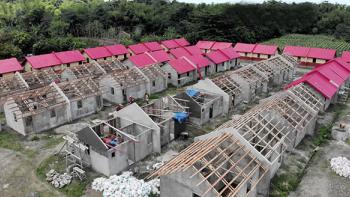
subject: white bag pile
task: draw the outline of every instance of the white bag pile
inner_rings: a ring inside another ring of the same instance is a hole
[[[121,176],[114,175],[107,178],[96,178],[92,183],[92,189],[98,191],[103,192],[103,197],[147,197],[151,194],[159,194],[159,189],[160,184],[159,179],[155,179],[148,182],[143,181],[136,178],[132,176],[132,172],[127,171],[120,175]]]
[[[336,157],[331,159],[330,164],[333,171],[337,174],[344,177],[350,178],[350,160],[344,157]]]

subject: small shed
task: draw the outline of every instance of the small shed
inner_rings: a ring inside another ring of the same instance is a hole
[[[58,84],[59,89],[65,96],[69,100],[70,114],[70,120],[75,120],[83,117],[97,112],[101,110],[103,106],[102,93],[99,86],[89,77],[85,78],[82,78]]]
[[[161,68],[168,74],[168,76],[169,82],[173,85],[178,87],[184,85],[197,79],[197,69],[196,65],[187,58],[186,57],[182,57],[178,59],[171,60]]]
[[[16,58],[8,58],[10,59],[6,59],[0,60],[0,78],[5,78],[7,77],[12,78],[15,73],[18,72],[22,72],[24,69],[21,65]]]
[[[19,133],[23,135],[33,132],[40,132],[54,128],[58,126],[66,123],[70,121],[70,115],[69,102],[66,97],[56,84],[54,83],[49,85],[38,89],[23,92],[12,97],[7,100],[4,105],[4,111],[6,119],[7,125],[14,130]]]
[[[208,91],[192,88],[187,88],[186,91],[177,94],[174,98],[177,99],[187,100],[188,101],[187,105],[189,108],[189,120],[194,124],[201,126],[206,123],[207,123],[223,114],[223,96],[222,96],[218,94],[207,92]]]
[[[140,98],[144,98],[145,94],[150,94],[150,84],[148,78],[136,67],[134,67],[129,69],[125,70],[116,71],[107,75],[103,76],[99,81],[101,89],[103,89],[103,98],[108,101],[114,103],[120,104],[128,102],[128,98],[132,97],[136,99]]]

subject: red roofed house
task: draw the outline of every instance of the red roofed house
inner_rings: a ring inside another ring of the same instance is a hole
[[[0,78],[4,78],[13,76],[16,73],[14,72],[19,72],[23,71],[23,68],[16,58],[10,58],[8,59],[0,60]]]
[[[169,51],[173,58],[179,58],[185,56],[191,56],[191,53],[184,48],[180,47],[178,48],[170,49]]]
[[[182,37],[183,38],[174,39],[174,40],[179,46],[184,47],[191,45],[190,44],[186,39]]]
[[[181,47],[178,43],[173,40],[163,40],[165,41],[161,41],[161,45],[165,51],[168,51],[175,48]]]
[[[147,42],[143,43],[149,50],[149,51],[153,52],[154,51],[164,50],[163,49],[159,43],[154,41],[155,42]]]
[[[215,67],[214,72],[220,72],[224,71],[229,70],[238,66],[239,64],[238,57],[239,59],[239,54],[236,52],[235,52],[233,48],[226,48],[228,49],[216,50],[218,51],[213,51],[207,54],[207,57],[214,63]]]
[[[104,46],[111,54],[113,58],[115,58],[121,61],[126,59],[128,54],[128,50],[124,45],[120,44],[118,44],[114,45]]]
[[[92,60],[99,61],[116,59],[121,60],[123,60],[127,58],[128,50],[124,47],[126,46],[122,45],[118,44],[119,45],[104,46],[92,48],[84,49],[84,51],[83,55],[87,58],[87,62],[89,62]]]
[[[194,64],[197,68],[197,74],[198,74],[200,79],[204,79],[203,78],[208,76],[214,73],[214,64],[209,60],[202,55],[193,55],[191,56],[186,56],[186,58]]]
[[[199,55],[204,54],[202,50],[195,45],[190,46],[184,47],[191,55]]]
[[[55,70],[56,71],[62,70],[67,67],[81,65],[85,60],[84,56],[78,51],[76,50],[74,51],[65,51],[56,53],[54,52],[47,54],[32,56],[30,56],[26,57],[25,67],[25,71],[29,71],[36,70],[51,68]]]
[[[316,91],[324,97],[326,101],[324,108],[326,109],[332,103],[337,103],[340,97],[346,95],[346,99],[347,98],[350,81],[350,65],[340,59],[335,59],[316,67],[311,71],[300,78],[294,81],[286,87],[289,88],[297,85],[301,83],[305,83],[312,87]]]
[[[135,66],[139,68],[143,68],[152,65],[157,64],[161,66],[171,59],[170,57],[165,51],[161,50],[162,51],[147,52],[129,57],[129,59],[123,62],[126,65],[130,68],[134,67]]]
[[[214,51],[219,49],[223,49],[230,48],[232,47],[232,43],[228,42],[224,42],[208,41],[198,41],[196,45],[199,48],[205,53],[209,53],[210,51]]]
[[[248,62],[259,60],[267,59],[273,56],[278,54],[278,47],[273,45],[254,44],[238,43],[237,43],[234,48],[234,50],[238,53],[239,53],[241,61],[242,60]]]
[[[197,79],[197,66],[187,58],[186,57],[182,57],[180,58],[171,60],[161,68],[168,74],[168,82],[169,82],[173,85],[178,87],[186,84]]]
[[[350,51],[343,51],[341,58],[342,60],[348,63],[350,63]]]
[[[318,64],[322,64],[327,62],[327,61],[332,59],[335,58],[336,54],[336,50],[332,49],[314,48],[310,48],[309,52],[307,56],[307,63],[313,65]]]
[[[333,59],[334,58],[336,54],[336,50],[331,49],[313,48],[297,46],[285,46],[283,53],[289,55],[293,57],[301,63],[299,64],[306,65],[316,65],[325,63],[329,60]]]
[[[139,43],[137,44],[129,45],[128,48],[131,56],[134,55],[136,55],[144,53],[150,51],[143,43]]]

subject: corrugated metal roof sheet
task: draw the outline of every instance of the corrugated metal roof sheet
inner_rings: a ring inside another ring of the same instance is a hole
[[[182,48],[178,48],[172,49],[169,51],[171,55],[172,54],[175,58],[179,58],[185,56],[189,56],[191,55],[186,49],[181,47]]]
[[[343,51],[342,56],[341,57],[344,61],[349,63],[350,61],[350,51]]]
[[[253,53],[260,54],[270,55],[274,55],[277,52],[278,46],[274,45],[268,45],[260,44],[256,44],[255,49],[254,47]]]
[[[157,60],[157,63],[162,63],[170,60],[171,59],[169,55],[165,51],[161,50],[159,51],[149,52],[149,53],[153,58]]]
[[[163,50],[163,49],[159,43],[157,42],[144,42],[146,43],[142,43],[150,50],[148,51],[154,51]]]
[[[93,48],[90,48],[84,49],[84,52],[92,59],[98,59],[103,58],[110,57],[113,55],[104,47],[97,47]]]
[[[182,37],[183,38],[174,39],[174,40],[178,45],[182,47],[189,46],[190,44],[186,39]]]
[[[115,44],[117,45],[103,46],[113,55],[124,55],[129,53],[127,49],[124,45],[120,44]]]
[[[135,55],[144,53],[150,51],[146,46],[141,43],[136,44],[130,45],[128,47]]]
[[[308,51],[309,53],[310,48],[306,47],[296,46],[285,46],[283,53],[293,56],[298,57],[307,57]]]
[[[228,42],[215,42],[213,46],[210,48],[213,50],[224,49],[232,47],[232,43]]]
[[[72,50],[74,51],[67,51],[59,52],[55,53],[56,57],[61,61],[61,63],[65,64],[78,62],[83,61],[85,61],[85,57],[77,50]]]
[[[199,68],[202,68],[210,65],[212,63],[209,60],[202,55],[194,55],[192,56],[188,56],[187,58]]]
[[[23,69],[23,68],[16,58],[10,58],[8,59],[0,60],[0,74],[10,73],[11,72],[22,71]]]
[[[214,44],[216,42],[212,41],[207,41],[201,40],[203,41],[198,41],[196,45],[198,48],[203,49],[207,49],[207,50],[211,49],[211,48]]]
[[[210,60],[216,64],[219,64],[230,60],[229,57],[228,58],[225,54],[218,50],[219,51],[213,51],[207,54],[207,56]]]
[[[181,47],[181,46],[177,44],[174,40],[165,40],[160,42],[162,43],[160,44],[164,45],[167,49],[171,49],[179,47]]]
[[[156,62],[153,57],[152,57],[148,54],[146,53],[142,53],[144,54],[140,54],[132,56],[129,57],[129,60],[139,68],[143,68],[150,65],[155,64]]]
[[[177,59],[171,60],[168,62],[171,67],[175,69],[178,74],[181,74],[186,73],[192,71],[196,69],[191,63],[184,58],[181,58]]]
[[[330,60],[334,58],[335,58],[336,52],[336,50],[332,49],[315,48],[310,48],[309,52],[307,56],[311,58],[315,58],[320,59]]]
[[[242,43],[238,43],[234,46],[234,50],[237,52],[241,52],[252,53],[256,45],[257,44],[250,44]]]
[[[229,48],[218,50],[221,52],[225,54],[230,60],[235,59],[240,57],[240,55],[231,47]]]
[[[192,55],[199,55],[203,54],[202,50],[198,47],[195,45],[191,45],[193,46],[188,46],[184,48]]]
[[[26,57],[26,60],[30,63],[33,68],[37,69],[49,67],[60,65],[63,63],[58,59],[54,53],[49,53],[51,54],[47,54],[32,56]]]

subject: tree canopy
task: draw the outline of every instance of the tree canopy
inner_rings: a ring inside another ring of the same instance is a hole
[[[0,58],[7,58],[12,56],[21,57],[28,54],[37,54],[88,47],[98,45],[99,39],[112,39],[125,44],[129,44],[140,41],[159,40],[180,36],[184,36],[192,42],[201,39],[236,42],[259,42],[274,38],[290,33],[313,34],[325,34],[332,35],[350,42],[350,8],[346,6],[327,3],[318,4],[308,3],[290,4],[274,1],[268,1],[262,4],[192,4],[163,0],[137,0],[131,1],[121,0],[6,0],[0,2]]]

